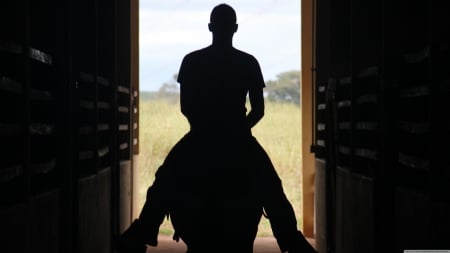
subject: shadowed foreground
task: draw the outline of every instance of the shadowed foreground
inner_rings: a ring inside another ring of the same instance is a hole
[[[158,247],[147,247],[147,253],[185,253],[187,249],[185,244],[181,242],[177,243],[178,242],[173,241],[171,236],[161,235],[160,234],[158,243]],[[254,247],[253,253],[279,253],[280,251],[275,238],[273,237],[256,237]],[[314,247],[316,242],[312,239],[306,238]]]

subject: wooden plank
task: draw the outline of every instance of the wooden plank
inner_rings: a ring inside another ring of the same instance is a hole
[[[52,56],[40,50],[34,48],[30,48],[29,50],[29,54],[30,58],[44,64],[51,65],[53,64],[53,60]]]
[[[92,210],[98,212],[98,218],[97,222],[98,228],[98,235],[99,253],[111,253],[111,189],[111,171],[110,166],[99,171],[97,175],[97,187],[98,185],[97,193],[98,201],[97,205],[96,210]]]
[[[98,211],[98,189],[97,184],[96,175],[92,175],[90,176],[79,179],[78,184],[78,218],[77,222],[78,226],[78,245],[80,253],[84,253],[99,252],[100,248],[98,244],[98,239],[99,235],[98,232],[99,226],[98,221],[99,219],[97,209]]]
[[[27,226],[28,226],[26,217],[27,213],[27,205],[24,203],[20,203],[4,208],[0,209],[0,222],[1,226],[0,231],[0,237],[2,240],[1,249],[2,253],[26,253],[27,244],[29,243],[27,233]]]
[[[327,236],[333,236],[332,231],[327,231],[327,222],[330,222],[327,220],[326,183],[326,166],[325,161],[316,159],[315,166],[315,206],[316,214],[315,212],[316,222],[316,231],[315,236],[317,248],[319,252],[327,252]]]
[[[19,82],[11,78],[5,76],[1,76],[0,79],[0,91],[5,91],[18,94],[22,93],[23,90],[22,83]]]
[[[60,193],[58,189],[44,193],[40,195],[36,196],[31,199],[30,209],[32,210],[31,225],[31,243],[33,251],[38,252],[55,253],[59,252],[60,240],[60,229],[59,222],[60,212],[59,208],[60,204]]]
[[[430,245],[429,241],[431,234],[430,235],[431,213],[431,203],[429,197],[424,193],[412,189],[401,187],[397,187],[395,194],[395,219],[394,234],[395,252],[401,252],[406,249],[429,249],[434,245]]]
[[[352,235],[350,243],[353,248],[353,252],[360,252],[371,253],[375,252],[375,241],[374,199],[374,182],[372,178],[356,174],[352,174],[351,179],[351,194],[352,226]]]
[[[120,162],[119,179],[120,190],[119,203],[120,208],[119,213],[119,218],[120,222],[119,227],[120,232],[125,231],[131,223],[132,207],[132,175],[131,160],[124,160]]]
[[[349,169],[347,168],[338,167],[336,177],[336,199],[335,197],[336,205],[336,229],[335,233],[336,241],[336,253],[352,253],[353,237],[352,229],[353,227],[353,214],[351,193],[351,174]],[[329,236],[333,236],[330,233]]]

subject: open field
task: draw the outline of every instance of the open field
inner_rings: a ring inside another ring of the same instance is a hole
[[[284,189],[296,212],[299,229],[302,225],[301,208],[301,161],[300,108],[292,104],[266,103],[266,111],[265,116],[262,120],[253,130],[253,134],[267,151],[283,183]],[[162,101],[153,100],[151,101],[141,101],[140,108],[140,154],[138,159],[139,169],[139,190],[138,195],[139,207],[142,207],[145,200],[146,191],[153,181],[155,172],[173,146],[189,129],[188,122],[181,113],[178,104],[173,104]],[[272,233],[267,219],[263,218],[259,228],[258,236],[270,236]],[[172,234],[173,230],[169,221],[164,221],[160,231],[164,234]]]

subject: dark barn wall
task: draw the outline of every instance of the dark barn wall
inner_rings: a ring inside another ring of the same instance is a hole
[[[318,246],[321,252],[401,252],[405,249],[450,249],[450,196],[449,192],[450,166],[446,158],[450,152],[449,143],[450,115],[448,111],[450,98],[449,9],[438,1],[381,1],[377,0],[361,1],[345,0],[337,1],[325,0],[316,2],[316,131],[315,150],[318,200],[317,209],[318,225],[317,232],[319,236],[326,235],[326,240],[318,240]]]
[[[130,1],[88,0],[45,0],[41,1],[21,0],[0,2],[0,197],[0,252],[112,252],[112,238],[127,226],[131,220],[132,128],[132,96],[134,92],[130,75]]]

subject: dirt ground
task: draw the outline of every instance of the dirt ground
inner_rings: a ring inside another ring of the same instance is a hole
[[[182,241],[179,242],[173,241],[171,236],[166,236],[160,235],[158,241],[158,247],[147,247],[147,253],[185,253],[187,249],[185,245]],[[279,249],[277,244],[275,238],[271,237],[259,237],[255,239],[254,249],[254,253],[280,253],[280,249]],[[315,247],[315,241],[308,238],[308,241]]]

